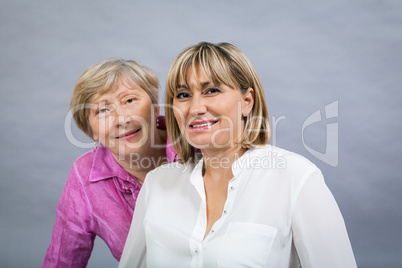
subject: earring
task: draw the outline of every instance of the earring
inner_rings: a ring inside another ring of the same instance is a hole
[[[94,145],[95,149],[96,150],[98,146],[98,142],[96,141],[94,141]]]
[[[166,129],[166,125],[165,118],[164,116],[158,116],[158,118],[156,120],[156,127],[159,129]]]
[[[243,116],[246,117],[247,116],[247,112],[243,112]]]

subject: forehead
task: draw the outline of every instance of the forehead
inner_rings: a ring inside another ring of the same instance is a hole
[[[194,67],[190,65],[187,69],[182,71],[179,75],[177,82],[176,88],[192,86],[198,86],[202,88],[211,84],[222,84],[222,82],[214,76],[212,71],[211,70],[207,70],[198,65]]]
[[[200,83],[207,82],[211,82],[213,79],[206,74],[205,70],[198,66],[194,67],[191,66],[186,69],[188,70],[183,71],[179,77],[178,82],[180,84],[187,84],[191,82],[191,81],[195,81],[200,84]]]
[[[128,83],[125,81],[120,81],[115,84],[111,86],[108,88],[104,88],[98,89],[98,90],[93,96],[91,100],[93,102],[98,102],[99,100],[106,99],[112,97],[119,97],[121,94],[126,93],[132,93],[141,94],[146,92],[134,82],[130,81]]]
[[[176,84],[181,83],[188,83],[190,78],[194,78],[197,83],[200,84],[204,82],[209,82],[216,85],[223,84],[233,88],[238,88],[238,83],[232,68],[229,60],[225,58],[209,57],[200,57],[198,54],[198,57],[190,58],[184,61],[182,61],[180,65]]]

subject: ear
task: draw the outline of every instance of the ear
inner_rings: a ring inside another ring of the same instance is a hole
[[[99,137],[96,135],[94,133],[92,137],[95,142],[99,141]]]
[[[243,114],[244,115],[246,116],[250,114],[252,110],[254,103],[254,89],[252,88],[248,88],[246,93],[243,94]]]

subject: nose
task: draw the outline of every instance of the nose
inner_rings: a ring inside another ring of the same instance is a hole
[[[190,115],[193,116],[199,116],[205,114],[207,111],[207,107],[205,101],[202,97],[203,96],[195,95],[194,95],[192,99],[192,101],[190,109]]]
[[[114,114],[116,118],[116,125],[117,127],[121,127],[127,125],[131,120],[130,116],[124,108],[119,105],[114,105]]]

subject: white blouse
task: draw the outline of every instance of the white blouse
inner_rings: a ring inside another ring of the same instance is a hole
[[[202,159],[196,165],[173,163],[161,166],[148,174],[138,198],[131,227],[121,259],[119,267],[272,267],[315,267],[322,268],[339,267],[343,268],[356,267],[356,263],[341,213],[318,168],[302,156],[268,145],[263,147],[249,150],[232,165],[233,178],[229,181],[227,198],[221,218],[213,226],[209,233],[204,237],[207,225],[206,199],[202,175]]]

